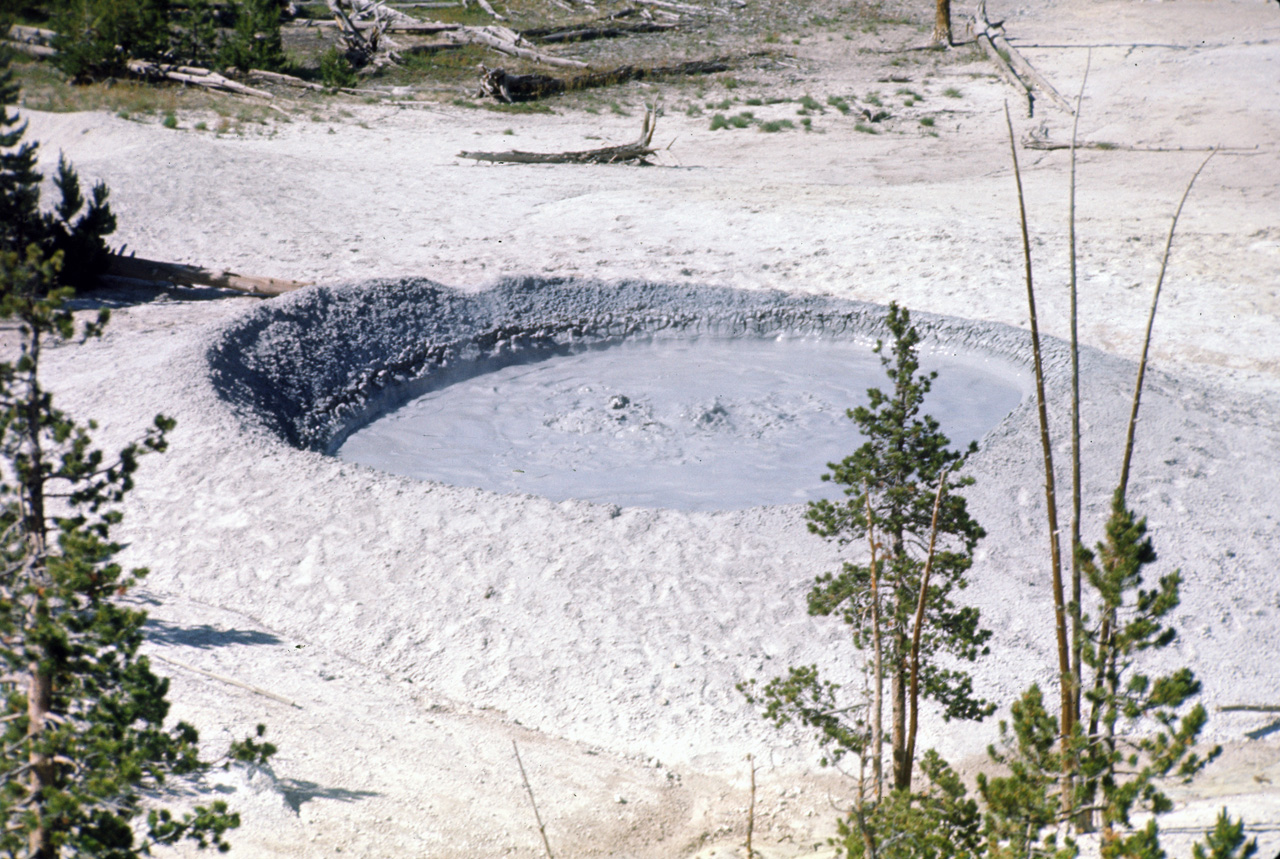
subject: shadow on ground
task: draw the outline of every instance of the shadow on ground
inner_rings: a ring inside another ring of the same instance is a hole
[[[253,630],[223,629],[205,624],[197,626],[181,626],[154,619],[147,619],[145,626],[147,637],[153,642],[172,645],[178,645],[203,649],[241,645],[277,645],[283,643],[281,639],[270,633]]]
[[[279,789],[286,802],[295,813],[299,812],[302,805],[316,799],[326,799],[349,803],[381,795],[375,791],[352,790],[335,787],[323,787],[313,782],[295,779],[283,779],[278,782]]]

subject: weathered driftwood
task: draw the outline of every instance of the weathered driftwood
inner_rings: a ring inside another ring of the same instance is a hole
[[[1085,149],[1105,151],[1156,152],[1207,152],[1214,151],[1244,153],[1259,151],[1259,146],[1247,147],[1194,146],[1149,146],[1111,143],[1111,142],[1078,142],[1074,145],[1076,149]],[[1041,137],[1024,136],[1021,142],[1025,149],[1045,151],[1071,150],[1071,143],[1051,142]]]
[[[275,296],[310,285],[310,283],[268,277],[241,275],[227,270],[214,270],[192,265],[163,262],[129,256],[113,255],[108,266],[108,275],[136,280],[191,286],[208,286],[265,296]]]
[[[203,87],[268,99],[274,98],[272,93],[247,86],[231,80],[218,73],[198,67],[162,64],[143,60],[128,60],[127,67],[132,74],[151,80],[162,78]]]
[[[502,53],[547,65],[575,68],[588,68],[588,64],[580,61],[547,55],[533,49],[521,35],[507,28],[498,26],[486,27],[461,27],[446,33],[446,38],[459,43],[484,45]]]
[[[648,21],[634,22],[622,22],[610,21],[597,24],[572,27],[543,28],[523,31],[522,35],[545,44],[586,41],[604,38],[615,38],[630,35],[664,31],[673,29],[678,25],[671,23],[661,23]]]
[[[503,16],[497,13],[492,6],[487,0],[475,0],[481,9],[497,20],[506,20]]]
[[[376,21],[385,21],[389,25],[410,25],[418,23],[417,19],[404,13],[391,8],[379,0],[346,0],[354,11],[353,20],[357,20],[371,18]]]
[[[1002,22],[992,24],[987,18],[985,4],[983,0],[976,7],[973,27],[975,39],[1000,72],[1001,76],[1015,88],[1025,93],[1028,100],[1028,114],[1032,113],[1034,106],[1033,89],[1037,90],[1060,108],[1073,116],[1075,111],[1070,104],[1008,41],[1003,32]]]
[[[257,78],[294,87],[318,91],[322,91],[326,89],[323,85],[303,80],[294,76],[272,71],[257,69],[248,71],[248,77]]]
[[[675,2],[668,0],[634,0],[634,2],[644,5],[670,10],[687,14],[714,15],[726,16],[731,14],[725,10],[712,7],[704,7]]]
[[[729,70],[729,65],[722,60],[683,62],[675,66],[651,67],[622,66],[612,70],[586,73],[569,79],[560,79],[542,75],[513,75],[500,68],[491,69],[481,64],[481,95],[488,95],[504,103],[529,101],[564,92],[615,85],[635,80],[714,73]]]
[[[44,59],[56,56],[57,52],[54,48],[36,43],[10,40],[0,40],[0,47],[6,48],[31,56]]]
[[[380,29],[386,33],[411,34],[429,34],[452,30],[460,29],[465,25],[442,22],[420,21],[400,24],[388,23],[381,25],[373,21],[349,19],[353,28],[361,32]],[[341,28],[342,24],[337,20],[308,19],[293,26],[302,28]]]
[[[12,25],[8,31],[4,40],[0,40],[0,44],[22,53],[40,58],[48,58],[56,55],[57,51],[52,46],[53,39],[56,35],[56,31],[23,25]]]
[[[1007,54],[1010,63],[1022,79],[1027,81],[1056,105],[1067,113],[1074,115],[1074,111],[1070,103],[1054,88],[1050,82],[1029,63],[1009,42],[1000,28],[993,28],[989,34],[995,49],[1002,52],[1002,56]]]
[[[648,108],[643,121],[641,135],[635,143],[575,152],[537,153],[514,150],[503,152],[460,152],[459,157],[481,161],[507,163],[542,164],[550,163],[599,164],[632,163],[644,165],[649,163],[647,157],[657,151],[650,146],[656,122],[656,109]]]
[[[975,41],[994,65],[1001,78],[1027,99],[1027,116],[1034,115],[1034,96],[1029,85],[1019,77],[1010,64],[995,46],[991,35],[992,27],[986,16],[985,0],[980,0],[974,14],[973,32]]]

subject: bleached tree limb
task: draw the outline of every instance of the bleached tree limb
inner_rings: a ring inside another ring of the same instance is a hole
[[[648,107],[643,121],[641,135],[635,143],[584,151],[553,153],[536,153],[513,150],[504,152],[460,152],[458,156],[479,161],[506,163],[569,163],[584,164],[588,163],[607,164],[633,162],[646,165],[648,156],[654,153],[651,143],[656,124],[656,108]]]
[[[293,291],[311,283],[266,277],[241,275],[227,270],[213,270],[198,266],[155,261],[131,256],[112,255],[107,272],[112,276],[145,281],[170,283],[187,286],[209,286],[269,297]]]
[[[992,24],[987,20],[985,0],[980,0],[974,14],[973,28],[975,41],[995,66],[1000,77],[1027,99],[1027,114],[1032,117],[1034,110],[1034,98],[1029,85],[1021,79],[994,44],[991,34]]]
[[[140,60],[128,60],[127,67],[131,73],[144,78],[163,78],[198,86],[268,99],[274,98],[273,94],[267,91],[253,88],[231,80],[218,73],[196,67],[169,65]]]
[[[445,38],[458,43],[484,45],[502,53],[539,63],[554,66],[585,69],[589,67],[587,63],[576,60],[552,56],[532,49],[521,36],[508,28],[493,26],[487,27],[462,27],[445,33]]]
[[[150,657],[160,661],[210,678],[251,692],[271,699],[298,709],[302,709],[301,705],[283,696],[262,688],[179,661],[153,653]]]

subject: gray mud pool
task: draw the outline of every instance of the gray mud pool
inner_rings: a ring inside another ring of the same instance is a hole
[[[891,388],[872,345],[883,336],[884,307],[825,297],[635,282],[611,283],[525,278],[504,280],[482,292],[461,292],[420,279],[368,282],[308,290],[266,306],[228,326],[208,350],[212,377],[224,399],[290,444],[408,477],[488,490],[641,507],[712,511],[804,502],[838,491],[820,479],[829,464],[851,454],[863,441],[845,411],[865,402],[868,387]],[[1028,393],[1022,334],[1008,329],[919,313],[912,318],[922,336],[921,365],[940,372],[925,405],[957,448],[966,446],[1000,424]]]
[[[430,391],[352,433],[336,452],[343,459],[406,476],[502,492],[525,492],[557,500],[578,499],[629,506],[714,510],[803,502],[834,494],[836,488],[820,479],[828,463],[843,458],[863,442],[845,410],[866,403],[868,387],[891,388],[869,343],[781,337],[769,338],[636,339],[571,354],[537,357]],[[940,371],[925,406],[957,447],[978,440],[1018,404],[1023,393],[1007,376],[971,361],[931,354],[923,356],[925,367]]]

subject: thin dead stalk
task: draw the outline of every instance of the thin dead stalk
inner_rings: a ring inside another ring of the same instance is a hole
[[[756,798],[756,774],[757,768],[752,754],[748,754],[747,758],[750,768],[750,799],[748,811],[746,839],[745,847],[747,859],[753,859],[755,854],[753,848],[754,813]]]
[[[1161,267],[1153,295],[1145,333],[1132,402],[1132,408],[1127,430],[1121,473],[1117,491],[1122,504],[1126,492],[1135,437],[1142,389],[1146,371],[1153,327],[1159,299],[1167,268],[1176,227],[1182,210],[1196,180],[1211,158],[1217,153],[1216,149],[1205,158],[1192,176],[1185,189],[1171,222],[1162,258]]]
[[[1072,676],[1072,710],[1076,721],[1080,716],[1081,684],[1081,664],[1083,641],[1081,608],[1082,588],[1080,559],[1082,490],[1080,421],[1080,382],[1078,340],[1078,301],[1076,211],[1076,178],[1078,127],[1082,101],[1091,64],[1091,50],[1087,55],[1085,68],[1075,106],[1070,155],[1069,214],[1068,228],[1070,279],[1070,342],[1072,391],[1071,396],[1072,480],[1071,559],[1071,592]]]
[[[215,673],[189,664],[153,653],[150,658],[190,671],[221,682],[285,704],[297,709],[302,709],[301,705],[290,699],[270,691],[227,676]]]
[[[1026,283],[1042,449],[1050,543],[1050,555],[1061,695],[1061,737],[1064,753],[1073,727],[1070,688],[1071,667],[1066,622],[1066,611],[1063,586],[1054,466],[1047,413],[1042,357],[1034,292],[1030,246],[1024,195],[1016,151],[1016,144],[1007,102],[1005,114],[1017,191],[1024,256]]]
[[[538,827],[548,859],[555,859],[546,833],[546,829],[539,812],[534,795],[519,753],[517,742],[513,738],[512,742],[515,755],[524,785],[528,793]]]

